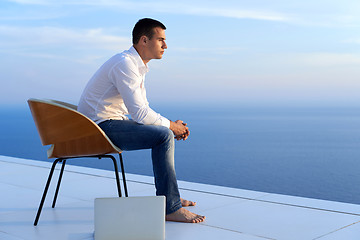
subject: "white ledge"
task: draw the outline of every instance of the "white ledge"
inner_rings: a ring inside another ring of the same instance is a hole
[[[209,185],[179,181],[180,192],[183,197],[197,202],[197,207],[190,207],[191,211],[207,216],[205,223],[191,224],[166,222],[166,240],[198,239],[255,240],[267,239],[302,240],[313,239],[328,240],[333,239],[346,240],[357,239],[360,235],[360,205],[289,196]],[[110,171],[67,165],[65,171],[56,207],[52,210],[51,205],[58,169],[55,173],[38,225],[34,228],[33,223],[50,167],[52,163],[4,156],[0,156],[0,239],[13,240],[58,240],[93,240],[93,202],[96,197],[116,197],[116,188],[114,172]],[[132,174],[127,174],[129,196],[148,196],[155,195],[155,191],[152,177]]]

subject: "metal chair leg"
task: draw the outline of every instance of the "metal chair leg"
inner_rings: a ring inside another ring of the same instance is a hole
[[[37,213],[34,223],[34,226],[37,226],[38,221],[42,210],[43,206],[48,190],[54,170],[56,165],[61,159],[56,159],[53,163],[48,177],[47,181],[42,197]]]
[[[60,187],[63,174],[66,163],[66,160],[71,158],[58,158],[53,162],[47,181],[42,197],[37,213],[34,223],[34,226],[37,226],[39,219],[48,190],[55,168],[55,167],[58,162],[62,162],[62,165],[54,197],[52,205],[52,208],[54,208],[56,204],[56,202]],[[120,182],[118,168],[117,162],[115,157],[111,155],[100,155],[98,156],[87,156],[90,157],[97,157],[100,159],[104,157],[105,158],[110,158],[113,160],[116,179],[116,181],[118,192],[119,197],[122,197]],[[128,193],[127,188],[125,174],[123,161],[121,153],[119,154],[123,181],[125,193],[125,196],[128,197]],[[81,158],[79,157],[71,157],[74,158]]]
[[[120,185],[120,181],[118,171],[118,167],[116,161],[116,159],[111,155],[102,155],[98,156],[99,159],[104,158],[111,158],[114,164],[115,175],[116,177],[116,181],[118,192],[119,197],[122,197],[121,189]],[[56,190],[53,201],[52,206],[53,209],[55,207],[58,194],[61,183],[62,178],[64,170],[65,165],[66,163],[66,159],[61,159],[59,162],[63,161],[62,166],[60,173]]]
[[[125,174],[124,166],[123,161],[122,155],[123,154],[119,153],[120,162],[122,174],[124,189],[126,198],[127,196],[128,198],[128,193],[126,181]]]
[[[107,157],[112,159],[114,166],[115,173],[116,179],[116,181],[118,192],[119,197],[122,197],[120,182],[120,180],[118,172],[118,168],[116,160],[112,155],[105,155],[98,158],[104,157]]]
[[[62,178],[64,170],[65,165],[66,163],[66,159],[62,159],[58,162],[61,162],[62,160],[62,164],[61,171],[60,172],[58,181],[55,194],[53,199],[52,208],[54,208],[55,207],[58,194]]]

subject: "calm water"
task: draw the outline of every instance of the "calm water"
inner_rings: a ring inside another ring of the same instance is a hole
[[[188,122],[191,132],[189,140],[176,142],[176,167],[178,179],[196,182],[275,193],[345,202],[360,204],[360,109],[352,108],[298,108],[294,109],[284,108],[251,108],[237,107],[225,109],[217,108],[209,108],[198,111],[193,108],[177,108],[157,107],[156,109],[172,120],[181,119]],[[6,155],[31,159],[46,160],[46,147],[42,146],[29,111],[26,106],[14,108],[2,107],[0,121],[1,128],[0,145],[0,155]],[[124,152],[125,162],[126,172],[147,175],[152,175],[150,150]],[[113,169],[109,160],[85,159],[87,160],[72,160],[72,164],[108,169]]]

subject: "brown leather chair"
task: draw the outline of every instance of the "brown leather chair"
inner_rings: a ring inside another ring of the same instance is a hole
[[[119,197],[122,197],[117,164],[115,157],[110,154],[119,154],[124,188],[126,198],[128,195],[124,169],[122,155],[122,150],[115,146],[97,124],[84,115],[77,111],[77,106],[64,102],[53,100],[28,99],[28,103],[42,143],[44,145],[51,145],[47,152],[48,158],[56,158],[52,165],[38,210],[34,223],[35,227],[37,225],[48,190],[56,164],[59,162],[62,164],[52,206],[54,209],[66,162],[66,160],[70,159],[86,157],[107,158],[112,159],[114,165],[117,188]]]

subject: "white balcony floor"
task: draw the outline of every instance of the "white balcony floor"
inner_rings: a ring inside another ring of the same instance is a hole
[[[193,224],[166,222],[166,240],[198,239],[249,240],[279,239],[288,240],[355,240],[360,239],[360,205],[349,204],[244,190],[201,184],[179,181],[179,185],[182,197],[197,201],[197,206],[191,207],[191,211],[207,216],[205,223]],[[93,204],[96,197],[117,197],[114,172],[110,171],[67,165],[59,194],[56,208],[52,209],[51,204],[58,172],[56,171],[37,227],[33,227],[33,223],[51,164],[47,162],[0,156],[0,240],[65,240],[92,240],[94,228]],[[129,196],[149,196],[156,195],[152,177],[131,174],[127,174]]]

